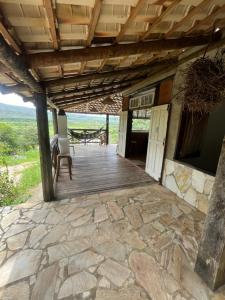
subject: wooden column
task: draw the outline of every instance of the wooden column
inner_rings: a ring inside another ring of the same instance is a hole
[[[225,284],[225,140],[224,138],[221,153],[218,165],[215,181],[213,188],[212,194],[209,203],[209,209],[206,218],[201,241],[200,244],[196,263],[195,270],[213,291],[214,290]]]
[[[126,142],[126,145],[125,158],[128,158],[130,155],[130,144],[131,140],[132,126],[132,119],[133,115],[132,111],[128,110],[127,126]]]
[[[48,123],[47,106],[46,95],[44,94],[35,93],[36,111],[37,124],[39,143],[40,161],[41,171],[42,183],[43,195],[44,201],[50,201],[54,200],[54,192],[53,185],[52,170],[51,153],[50,149],[49,132]]]
[[[54,135],[58,134],[58,125],[57,114],[57,110],[56,109],[52,109],[52,115],[53,125]]]
[[[109,143],[109,114],[106,114],[106,145],[110,144]]]

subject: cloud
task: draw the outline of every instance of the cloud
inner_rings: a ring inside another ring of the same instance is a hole
[[[12,94],[2,95],[0,92],[0,103],[4,103],[5,104],[18,106],[29,107],[34,108],[34,107],[33,103],[29,102],[24,102],[21,96],[18,95],[13,93]]]

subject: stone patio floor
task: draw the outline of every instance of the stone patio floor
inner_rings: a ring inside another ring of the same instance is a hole
[[[193,271],[199,241],[204,220],[204,215],[177,197],[173,193],[155,183],[145,186],[120,190],[116,190],[49,203],[44,203],[37,193],[33,199],[24,204],[13,207],[6,207],[1,209],[0,283],[0,300],[25,300],[29,299],[50,300],[54,299],[139,300],[151,299],[156,300],[203,300],[207,299],[220,300],[225,299],[225,295],[223,291],[212,293]]]

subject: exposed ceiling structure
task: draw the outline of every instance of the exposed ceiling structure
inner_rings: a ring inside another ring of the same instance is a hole
[[[35,82],[39,82],[42,89],[47,95],[49,105],[70,111],[93,112],[93,106],[97,112],[116,114],[121,110],[121,100],[116,100],[114,104],[109,105],[101,103],[106,97],[119,95],[125,89],[170,65],[176,64],[177,57],[191,47],[205,45],[220,38],[219,34],[211,35],[216,28],[223,28],[225,24],[225,0],[80,0],[0,0],[0,32],[5,40],[20,60],[27,68],[22,75],[14,70],[7,60],[7,54],[0,50],[0,90],[4,93],[17,92],[27,100],[31,99],[34,92],[39,92],[31,88]]]

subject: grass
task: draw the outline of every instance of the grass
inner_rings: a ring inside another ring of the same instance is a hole
[[[20,164],[28,162],[33,162],[35,163],[39,161],[39,152],[37,148],[36,149],[32,149],[25,152],[19,152],[18,154],[14,155],[8,155],[4,157],[4,160],[8,166],[11,166]]]
[[[14,205],[22,203],[26,201],[32,194],[31,192],[33,188],[39,184],[41,180],[40,169],[40,163],[36,163],[31,166],[23,170],[19,184],[13,187],[12,190],[12,196],[10,197],[5,197],[4,200],[0,202],[0,206]]]

